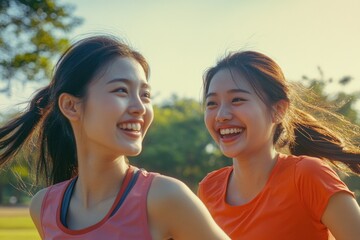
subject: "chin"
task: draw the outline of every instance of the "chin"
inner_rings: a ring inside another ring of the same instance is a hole
[[[142,149],[142,147],[138,147],[132,148],[131,147],[128,149],[127,150],[126,156],[133,156],[131,157],[137,156],[141,153]]]
[[[131,157],[135,157],[139,155],[141,153],[139,152],[137,153],[132,153],[126,154],[126,156]]]
[[[226,150],[220,148],[221,151],[223,155],[229,158],[234,158],[238,156],[239,154],[238,150],[237,152]]]

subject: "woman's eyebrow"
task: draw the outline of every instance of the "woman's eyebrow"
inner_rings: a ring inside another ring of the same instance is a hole
[[[117,82],[122,82],[128,85],[134,84],[133,83],[133,81],[129,79],[125,78],[116,78],[114,79],[113,79],[107,82],[106,84],[111,84]],[[151,90],[151,86],[145,81],[144,80],[141,84],[141,88],[143,89],[147,89]]]
[[[239,93],[239,92],[241,93],[252,94],[248,91],[243,89],[237,88],[235,89],[231,89],[226,92],[229,93]],[[216,96],[217,95],[216,92],[211,92],[207,94],[206,93],[206,98],[213,96]]]
[[[128,84],[132,83],[130,82],[132,81],[126,78],[116,78],[114,79],[113,79],[107,82],[106,84],[109,84],[117,82],[124,82],[124,83]]]

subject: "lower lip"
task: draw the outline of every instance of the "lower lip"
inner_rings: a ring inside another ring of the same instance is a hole
[[[132,138],[137,138],[141,137],[141,132],[139,131],[135,131],[137,132],[131,131],[121,130],[124,134]]]
[[[238,139],[239,137],[240,136],[241,136],[243,132],[242,132],[238,134],[230,137],[222,138],[221,136],[220,140],[221,142],[226,143],[230,143]]]

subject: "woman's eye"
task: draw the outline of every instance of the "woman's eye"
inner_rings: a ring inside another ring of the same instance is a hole
[[[127,93],[128,92],[126,88],[122,87],[118,88],[117,88],[111,92],[118,93]]]
[[[149,92],[144,92],[143,95],[143,97],[148,98],[150,99],[151,97],[151,93]]]
[[[215,105],[216,103],[213,101],[208,101],[206,104],[207,107],[210,107]]]
[[[246,99],[237,97],[238,98],[233,98],[232,102],[241,102],[246,101]]]

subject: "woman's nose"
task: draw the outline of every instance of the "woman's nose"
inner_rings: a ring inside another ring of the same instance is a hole
[[[231,120],[232,116],[231,112],[225,107],[221,107],[218,112],[216,117],[216,121],[221,122],[222,122],[226,121]]]
[[[139,115],[143,115],[146,111],[146,110],[145,106],[140,97],[134,97],[131,101],[129,108],[128,108],[130,113],[132,114]]]

